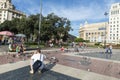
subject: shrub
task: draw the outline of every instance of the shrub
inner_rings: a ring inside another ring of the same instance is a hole
[[[37,45],[39,43],[35,42],[29,42],[25,43],[25,45]]]
[[[100,46],[100,42],[98,42],[93,45]]]

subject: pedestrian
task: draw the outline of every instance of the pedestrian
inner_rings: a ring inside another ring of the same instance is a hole
[[[112,45],[110,43],[109,47],[110,57],[111,59],[112,53]]]
[[[13,52],[12,45],[10,42],[8,49],[9,48],[10,53],[12,50]]]
[[[22,43],[20,46],[20,54],[23,54],[24,52],[24,48]]]
[[[74,41],[73,40],[72,44],[73,49],[76,45]]]
[[[53,43],[50,43],[50,47],[52,48],[53,47]]]
[[[31,58],[30,63],[30,68],[31,68],[30,72],[31,74],[35,73],[38,69],[35,69],[34,65],[38,60],[40,62],[40,66],[36,68],[39,68],[41,71],[44,67],[44,59],[46,59],[46,56],[43,54],[42,54],[40,49],[37,49],[37,51],[35,51]]]
[[[16,48],[17,58],[20,54],[20,47],[17,43]]]
[[[0,39],[0,45],[2,45],[2,41]]]
[[[79,48],[77,47],[80,47],[76,45],[74,48],[75,53],[76,52],[79,52]]]
[[[64,51],[65,50],[63,45],[61,48],[61,51]]]
[[[105,50],[106,50],[105,53],[108,53],[108,49],[109,49],[108,45],[106,45]]]

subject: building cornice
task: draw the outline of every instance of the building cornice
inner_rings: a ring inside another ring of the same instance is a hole
[[[13,12],[17,14],[19,14],[25,16],[26,16],[26,14],[18,10],[9,9],[5,8],[7,9],[3,8],[5,9],[0,9],[2,11],[6,11]]]

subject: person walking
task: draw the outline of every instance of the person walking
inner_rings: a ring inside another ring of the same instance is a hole
[[[38,60],[40,63],[40,67],[38,68],[42,70],[44,66],[44,59],[46,59],[46,56],[43,54],[42,54],[40,49],[37,49],[37,51],[35,51],[31,58],[30,63],[30,70],[31,68],[30,72],[31,74],[35,73],[34,66],[34,65]]]
[[[111,59],[112,53],[112,45],[110,43],[109,47],[110,57]]]

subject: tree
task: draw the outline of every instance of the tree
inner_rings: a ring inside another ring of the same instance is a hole
[[[52,39],[56,40],[57,38],[57,40],[64,39],[62,40],[66,41],[68,37],[68,33],[71,29],[70,24],[70,22],[67,18],[59,17],[53,13],[49,14],[45,17],[44,18],[42,25],[42,26],[41,30],[45,32],[43,32],[41,33],[45,36],[46,34],[48,37],[48,39]]]
[[[75,42],[84,42],[86,41],[82,38],[77,38],[76,37]]]
[[[16,25],[17,27],[20,21],[20,19],[18,18],[14,18],[11,22],[12,25],[8,28],[10,28],[13,33],[14,31],[14,34],[17,34],[18,32],[19,27],[18,29],[17,29]]]
[[[1,24],[0,30],[10,30],[10,28],[9,28],[12,24],[11,25],[11,21],[6,20],[5,22]]]
[[[58,40],[58,42],[61,38],[64,41],[66,41],[68,37],[69,34],[67,33],[71,30],[70,21],[66,18],[60,17],[56,15],[53,13],[49,14],[47,16],[43,16],[42,14],[41,19],[40,34],[40,40],[45,42],[51,40],[55,40],[53,41]],[[1,25],[0,30],[8,30],[12,31],[16,34],[18,33],[22,33],[26,35],[28,39],[29,38],[33,37],[36,38],[36,40],[39,36],[38,37],[39,33],[38,34],[39,30],[39,15],[41,14],[37,14],[35,15],[31,15],[27,17],[24,17],[20,19],[16,18],[11,21],[6,21],[0,25],[0,27]]]

